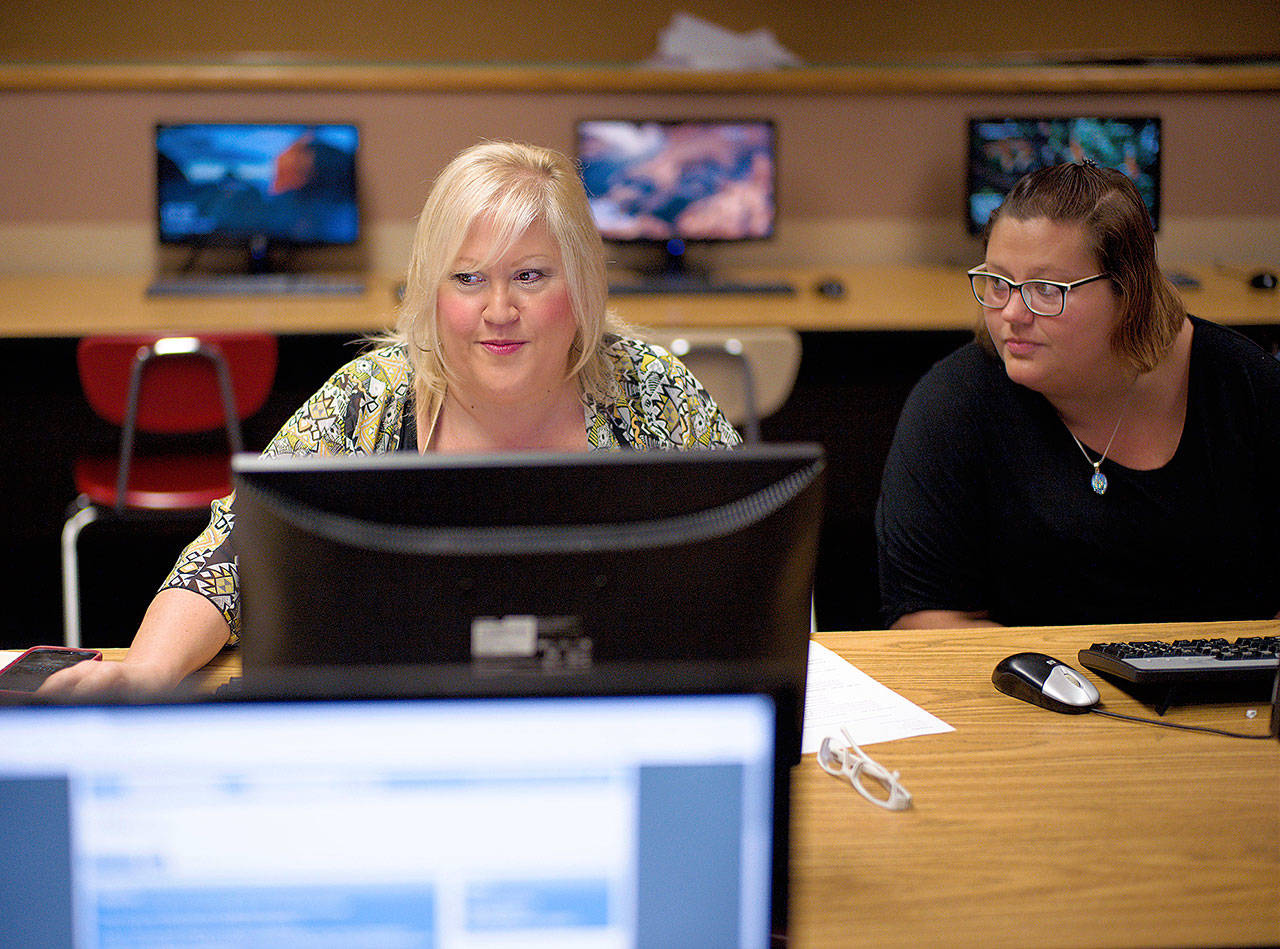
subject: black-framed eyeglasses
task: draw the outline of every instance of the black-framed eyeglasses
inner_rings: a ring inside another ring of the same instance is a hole
[[[1077,287],[1110,277],[1105,272],[1068,283],[1039,279],[1016,283],[1000,276],[986,272],[979,266],[968,271],[974,296],[983,307],[999,309],[1007,305],[1013,290],[1018,290],[1028,309],[1033,313],[1043,316],[1058,316],[1063,312],[1067,292]]]

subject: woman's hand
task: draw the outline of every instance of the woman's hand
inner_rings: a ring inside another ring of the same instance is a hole
[[[219,610],[203,596],[183,589],[166,589],[154,598],[126,656],[123,661],[85,661],[60,671],[47,679],[35,693],[39,698],[61,701],[96,698],[130,701],[165,693],[177,687],[187,675],[208,663],[228,641],[231,631]]]
[[[140,699],[166,692],[177,684],[165,670],[142,662],[126,661],[83,661],[56,673],[48,678],[34,694],[41,699],[58,702],[98,699],[129,701]]]

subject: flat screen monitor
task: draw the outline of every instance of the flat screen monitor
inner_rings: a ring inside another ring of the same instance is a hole
[[[650,946],[695,945],[767,948],[774,827],[787,825],[786,777],[775,756],[778,721],[768,693],[712,691],[601,695],[424,698],[420,684],[399,694],[236,698],[180,704],[0,708],[0,864],[11,870],[0,893],[0,944],[7,946]]]
[[[605,240],[647,244],[663,252],[662,267],[678,271],[683,263],[686,246],[692,242],[755,241],[773,237],[776,220],[776,136],[774,123],[764,119],[704,120],[593,119],[577,122],[577,157],[596,223]]]
[[[1150,213],[1153,227],[1159,228],[1161,179],[1161,120],[1157,117],[986,117],[969,119],[966,201],[966,219],[969,233],[982,234],[991,215],[1019,179],[1030,172],[1061,163],[1090,159],[1100,166],[1121,170],[1134,181]]]
[[[360,233],[356,168],[359,136],[357,127],[349,124],[202,123],[158,124],[155,129],[157,226],[160,243],[202,246],[244,246],[263,255],[270,244],[290,246],[353,245]]]
[[[464,456],[406,453],[319,459],[243,456],[234,458],[236,540],[242,601],[244,675],[290,667],[403,663],[455,665],[477,674],[563,675],[648,662],[755,662],[762,668],[777,664],[802,696],[807,666],[814,567],[822,518],[825,463],[820,446],[769,444],[731,450],[656,451]],[[797,709],[796,746],[798,752],[802,709]]]

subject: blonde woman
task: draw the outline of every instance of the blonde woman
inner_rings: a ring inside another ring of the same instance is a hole
[[[731,447],[740,438],[696,379],[671,354],[625,335],[608,312],[604,253],[576,167],[563,154],[535,146],[502,142],[477,144],[458,155],[437,177],[419,220],[397,330],[334,374],[273,438],[264,454],[323,455],[420,451],[446,452],[557,451]],[[150,607],[123,663],[83,663],[49,679],[41,693],[58,699],[89,694],[140,695],[169,689],[241,635],[234,541],[234,497],[215,502],[209,526],[186,548]]]

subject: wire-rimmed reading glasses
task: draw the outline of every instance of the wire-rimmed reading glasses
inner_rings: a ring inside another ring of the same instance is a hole
[[[979,266],[967,271],[975,298],[986,308],[1000,309],[1007,305],[1013,290],[1017,289],[1028,309],[1037,315],[1051,317],[1060,315],[1064,311],[1066,295],[1072,289],[1109,277],[1108,273],[1102,273],[1067,283],[1042,279],[1031,280],[1017,283],[995,274],[988,273]]]

